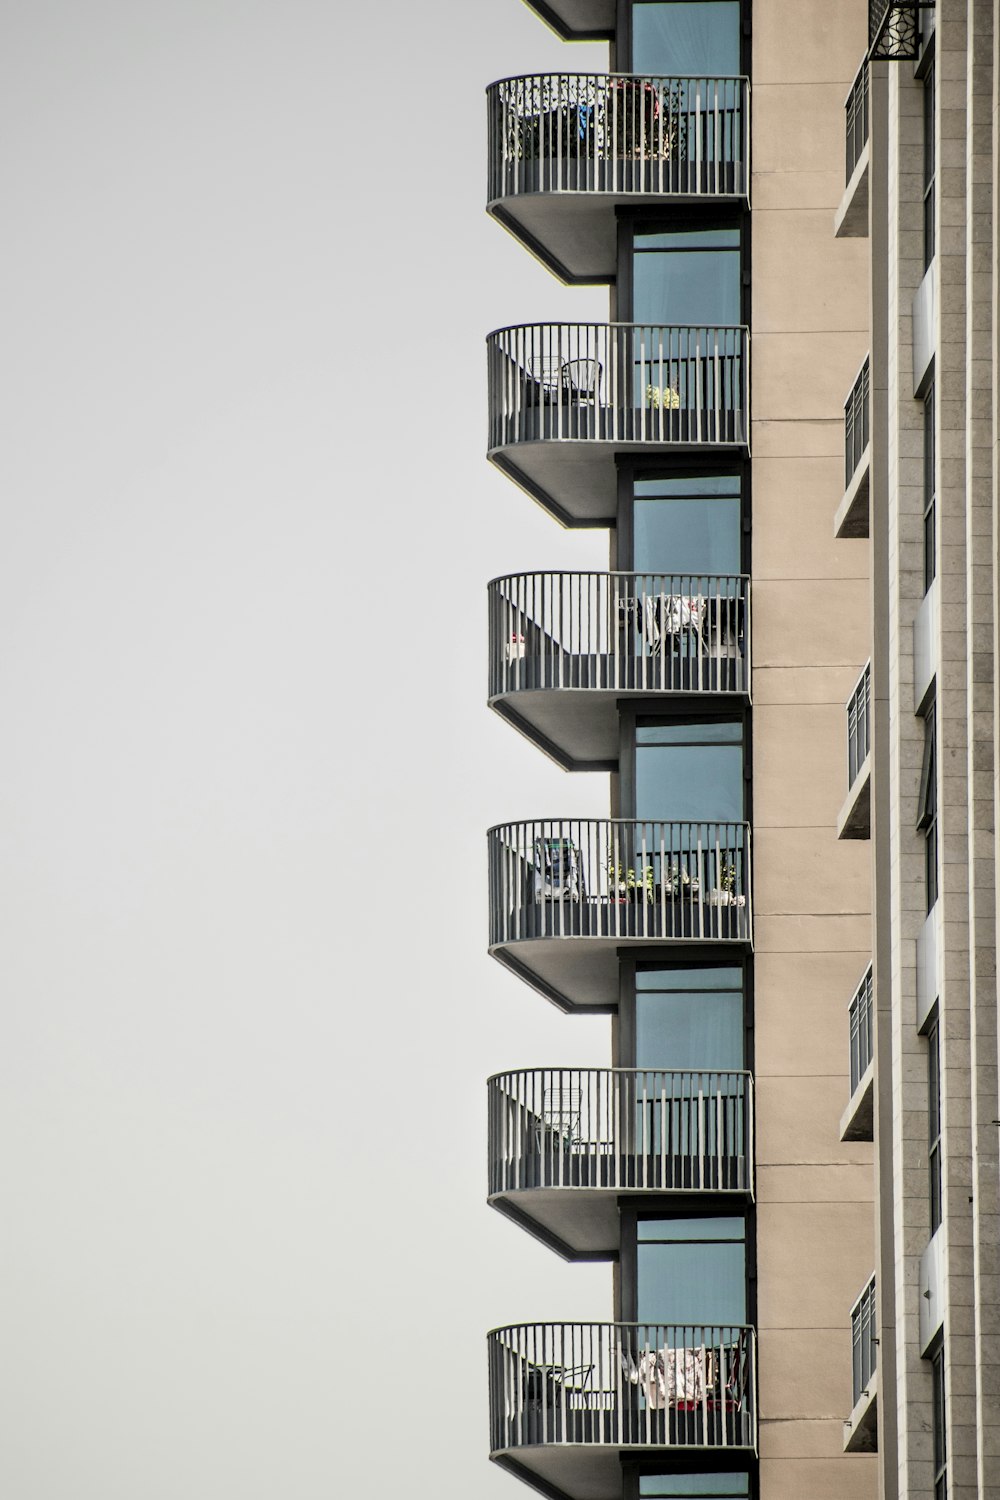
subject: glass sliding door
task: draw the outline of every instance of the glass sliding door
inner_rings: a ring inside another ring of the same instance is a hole
[[[741,72],[741,8],[739,0],[634,0],[632,11],[632,72],[650,75],[677,77],[712,76],[735,76]]]

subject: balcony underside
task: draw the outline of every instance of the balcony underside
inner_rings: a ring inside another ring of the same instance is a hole
[[[710,943],[733,944],[750,947],[750,923],[746,908],[682,908],[671,921],[669,933],[661,928],[656,907],[647,914],[642,908],[612,914],[606,903],[596,903],[584,918],[595,935],[525,937],[493,946],[490,951],[496,959],[563,1010],[616,1011],[618,1003],[619,954],[627,950],[653,946],[665,948]],[[531,910],[521,913],[521,931],[530,931]],[[630,917],[634,917],[635,936],[629,936]],[[581,913],[573,921],[579,930]],[[615,924],[619,929],[611,934],[608,930]]]
[[[708,1412],[707,1426],[702,1411],[634,1411],[632,1433],[615,1432],[615,1418],[611,1412],[583,1411],[547,1414],[548,1436],[555,1437],[555,1442],[500,1450],[490,1457],[530,1484],[536,1484],[544,1493],[572,1500],[622,1500],[621,1451],[631,1458],[659,1460],[729,1453],[734,1450],[752,1454],[748,1438],[746,1414],[738,1411]],[[542,1413],[538,1415],[541,1432]]]
[[[751,1196],[745,1187],[746,1165],[744,1156],[722,1156],[699,1162],[689,1157],[656,1156],[620,1158],[615,1164],[607,1156],[576,1154],[568,1164],[567,1178],[573,1185],[516,1190],[496,1194],[488,1200],[490,1205],[569,1259],[612,1259],[618,1250],[620,1234],[619,1199],[648,1197],[699,1197],[706,1193],[738,1196],[746,1200]],[[618,1181],[614,1187],[601,1187],[601,1179],[612,1175],[616,1165]],[[527,1178],[538,1161],[524,1160],[522,1175]],[[621,1186],[629,1175],[643,1186]]]
[[[665,454],[706,451],[747,451],[746,426],[741,412],[725,413],[717,431],[710,440],[696,413],[672,412],[674,434],[668,440],[643,438],[627,441],[609,441],[600,434],[612,425],[620,432],[631,417],[633,429],[641,433],[644,411],[606,413],[598,408],[578,415],[578,437],[539,439],[528,412],[487,455],[492,462],[566,527],[609,526],[616,524],[618,456]]]
[[[528,7],[534,11],[565,40],[610,40],[614,37],[615,19],[615,0],[526,0]]]
[[[620,725],[618,707],[622,701],[646,701],[715,695],[744,699],[748,696],[747,665],[742,657],[706,663],[694,658],[676,665],[673,690],[615,688],[603,689],[595,685],[612,678],[616,659],[609,654],[572,658],[566,663],[567,676],[575,674],[581,687],[530,689],[531,675],[540,676],[549,662],[527,658],[517,666],[526,688],[491,699],[489,706],[567,770],[617,770]],[[644,663],[635,661],[636,676]]]
[[[560,191],[534,191],[530,173],[535,164],[527,163],[519,172],[519,190],[489,204],[487,211],[560,279],[571,284],[601,284],[613,280],[617,270],[617,208],[654,209],[661,213],[666,205],[739,201],[745,196],[745,167],[741,164],[729,164],[723,169],[715,168],[711,184],[705,167],[705,182],[680,181],[681,165],[677,165],[678,183],[672,188],[661,162],[567,162],[566,168],[567,187]],[[635,192],[609,191],[603,185],[604,174],[620,182],[631,170]],[[684,166],[685,179],[690,179],[692,168]]]

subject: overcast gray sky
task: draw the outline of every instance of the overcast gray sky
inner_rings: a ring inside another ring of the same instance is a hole
[[[485,215],[485,85],[494,77],[548,67],[606,67],[606,51],[561,45],[518,0],[33,0],[0,9],[0,280],[4,439],[0,451],[0,882],[2,889],[0,1492],[9,1500],[311,1500],[343,1494],[511,1498],[526,1491],[488,1464],[484,1331],[498,1321],[610,1315],[611,1268],[566,1265],[485,1207],[485,1076],[502,1067],[608,1060],[608,1020],[565,1018],[486,957],[485,829],[500,819],[607,811],[607,778],[566,776],[485,710],[485,581],[504,570],[605,565],[606,535],[563,532],[485,462],[484,332],[504,322],[607,316],[605,293],[563,289]]]

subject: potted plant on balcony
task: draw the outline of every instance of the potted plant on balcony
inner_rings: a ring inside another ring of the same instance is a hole
[[[680,408],[680,395],[676,389],[668,385],[659,387],[649,384],[646,388],[646,400],[649,407],[654,410],[676,410]]]
[[[710,906],[720,907],[724,906],[745,907],[746,903],[745,894],[735,892],[736,868],[732,861],[723,861],[720,868],[719,885],[709,891],[707,901]]]
[[[613,860],[608,861],[610,899],[621,903],[632,902],[638,904],[644,901],[652,904],[655,898],[654,872],[651,865],[646,865],[639,871],[627,866],[618,864]]]
[[[676,864],[665,871],[662,882],[662,889],[665,896],[670,900],[686,899],[690,900],[697,899],[700,893],[700,884],[697,876],[691,877],[686,869]]]

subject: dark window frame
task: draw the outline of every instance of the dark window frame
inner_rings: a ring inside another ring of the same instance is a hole
[[[752,1203],[740,1205],[734,1204],[731,1196],[699,1194],[696,1202],[678,1202],[677,1197],[645,1200],[640,1206],[634,1199],[619,1199],[621,1232],[619,1266],[616,1291],[619,1304],[615,1315],[620,1321],[638,1322],[638,1224],[640,1219],[659,1218],[742,1218],[745,1226],[746,1326],[756,1326],[757,1318],[756,1206]]]
[[[924,555],[924,594],[928,592],[936,576],[937,549],[936,536],[936,474],[935,385],[933,377],[924,399],[923,543]]]
[[[936,704],[932,701],[924,716],[924,746],[918,797],[918,814],[916,827],[924,836],[924,863],[926,910],[929,914],[939,897],[939,847],[938,828]]]
[[[929,269],[936,252],[936,130],[936,75],[934,54],[932,49],[921,75],[923,94],[922,108],[923,116],[923,153],[922,186],[924,253],[924,270]]]
[[[947,1434],[946,1393],[944,1359],[944,1343],[942,1338],[929,1357],[931,1366],[932,1398],[933,1478],[935,1500],[947,1500]]]
[[[927,1041],[928,1115],[928,1179],[930,1222],[932,1236],[940,1226],[943,1214],[942,1195],[941,1104],[941,1060],[939,1016],[936,1012],[925,1033]]]

